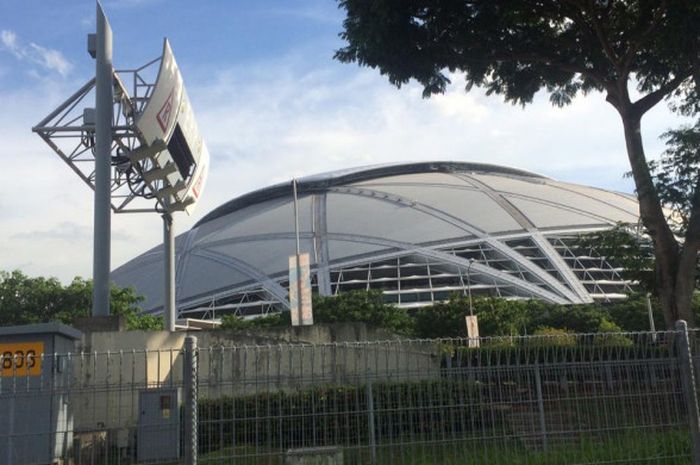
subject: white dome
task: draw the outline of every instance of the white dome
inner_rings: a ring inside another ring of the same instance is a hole
[[[388,301],[404,306],[422,305],[444,299],[456,291],[516,298],[535,298],[562,303],[580,303],[621,297],[629,287],[616,270],[602,259],[572,246],[572,238],[581,233],[609,228],[618,223],[638,223],[638,204],[632,196],[558,181],[516,169],[475,163],[427,162],[352,169],[304,178],[299,181],[301,251],[310,253],[314,286],[320,294],[332,294],[351,289],[382,289]],[[186,314],[206,317],[206,308],[246,313],[288,308],[287,294],[288,258],[295,250],[291,184],[281,184],[243,195],[213,210],[188,232],[177,237],[177,307]],[[156,247],[113,271],[112,278],[118,285],[133,286],[146,297],[145,308],[153,312],[162,311],[163,249]]]

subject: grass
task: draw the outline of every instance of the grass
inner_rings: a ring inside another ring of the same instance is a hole
[[[611,434],[604,438],[569,438],[558,441],[553,437],[546,451],[541,448],[527,447],[519,440],[498,438],[475,441],[412,442],[403,444],[377,445],[377,465],[574,465],[597,464],[642,465],[672,465],[691,464],[690,440],[687,430],[646,431],[635,430]],[[268,450],[251,446],[241,446],[215,451],[200,457],[200,464],[208,465],[284,465],[284,450]],[[370,448],[364,446],[343,447],[344,465],[371,465]]]

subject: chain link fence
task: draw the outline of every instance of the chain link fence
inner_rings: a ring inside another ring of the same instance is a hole
[[[645,333],[558,334],[539,336],[497,338],[465,339],[413,340],[324,344],[291,344],[226,347],[199,347],[191,335],[181,350],[65,354],[40,357],[42,374],[0,377],[0,465],[47,464],[276,464],[413,465],[484,464],[700,464],[698,410],[700,355],[700,332],[679,325],[676,331]],[[39,403],[52,412],[50,424],[40,428],[25,415]],[[14,356],[2,358],[2,364],[25,364]]]

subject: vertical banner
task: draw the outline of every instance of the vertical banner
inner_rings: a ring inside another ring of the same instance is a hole
[[[477,316],[473,315],[471,316],[466,316],[465,319],[467,329],[468,341],[468,348],[479,348],[480,346],[479,332]]]
[[[289,295],[292,326],[298,326],[313,325],[312,301],[312,297],[310,275],[310,257],[308,253],[299,254],[299,264],[297,265],[296,255],[289,256]],[[299,291],[301,291],[301,299],[298,298]]]

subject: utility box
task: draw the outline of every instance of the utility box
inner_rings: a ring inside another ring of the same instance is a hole
[[[55,323],[7,327],[0,327],[0,465],[36,464],[41,465],[52,464],[65,457],[72,443],[73,415],[68,396],[71,374],[67,354],[75,351],[75,341],[82,338],[82,333],[68,326]]]
[[[137,458],[139,462],[172,460],[180,458],[180,391],[176,388],[142,389],[139,394],[139,417],[137,433]]]

